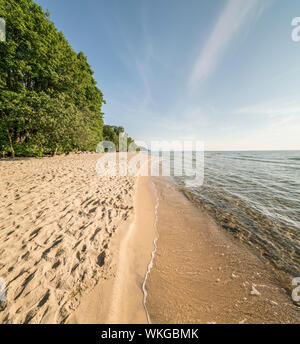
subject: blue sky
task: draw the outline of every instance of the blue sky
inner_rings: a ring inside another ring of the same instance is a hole
[[[128,133],[137,140],[199,140],[204,142],[206,150],[300,149],[300,43],[292,40],[292,19],[300,16],[300,0],[84,0],[37,0],[44,10],[48,9],[57,28],[63,32],[75,50],[84,52],[95,73],[95,77],[107,103],[103,108],[106,124],[123,125]]]

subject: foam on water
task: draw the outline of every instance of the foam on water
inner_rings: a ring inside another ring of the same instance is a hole
[[[156,189],[154,184],[153,182],[153,187],[155,191],[155,199],[156,197],[154,212],[154,225],[155,237],[153,243],[154,248],[151,254],[151,258],[149,263],[147,269],[144,280],[142,286],[143,295],[144,295],[143,299],[143,303],[147,318],[148,323],[151,324],[151,321],[149,313],[146,305],[147,297],[147,293],[146,284],[148,277],[149,274],[153,266],[154,257],[157,250],[157,241],[159,237],[158,228],[157,229],[158,216],[159,200]]]

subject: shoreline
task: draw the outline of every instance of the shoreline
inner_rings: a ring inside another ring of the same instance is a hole
[[[211,216],[197,208],[184,195],[171,179],[158,177],[139,177],[136,189],[135,214],[130,226],[124,229],[124,233],[115,243],[116,263],[120,265],[113,279],[101,292],[95,287],[95,293],[82,299],[81,304],[71,318],[76,323],[110,323],[114,324],[135,323],[234,323],[238,324],[255,323],[300,323],[299,309],[291,301],[286,292],[278,283],[271,270],[247,247],[221,228]],[[107,308],[100,311],[93,306],[95,298],[101,298],[101,293],[108,301]],[[141,263],[138,268],[136,264],[137,258]],[[143,235],[148,231],[148,236]]]
[[[201,210],[188,200],[171,178],[159,177],[100,177],[96,174],[95,165],[101,154],[88,154],[39,159],[34,159],[0,162],[0,171],[3,177],[0,186],[6,191],[2,194],[0,222],[2,245],[0,249],[0,276],[7,280],[7,302],[0,304],[0,320],[4,323],[104,323],[108,324],[187,323],[300,323],[300,312],[272,274],[271,270],[247,247],[221,228],[209,214]]]
[[[273,275],[271,270],[255,253],[216,224],[215,220],[188,200],[171,179],[155,177],[154,182],[159,197],[158,226],[159,238],[157,251],[153,266],[148,278],[148,307],[151,318],[154,323],[282,323],[300,323],[300,309],[292,303],[291,298],[281,286]]]
[[[114,256],[112,263],[114,272],[113,277],[96,286],[90,295],[84,295],[79,306],[76,311],[72,314],[68,323],[93,323],[118,324],[122,323],[131,324],[148,324],[147,311],[144,304],[145,296],[143,287],[147,275],[147,271],[153,250],[153,243],[155,239],[154,223],[155,221],[153,209],[155,208],[155,202],[150,177],[138,177],[134,205],[134,214],[129,225],[124,224],[112,244],[112,249]]]

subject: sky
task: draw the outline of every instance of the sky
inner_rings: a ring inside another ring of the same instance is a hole
[[[51,19],[77,52],[84,51],[99,87],[103,93],[107,104],[103,106],[104,119],[107,124],[124,126],[129,135],[138,141],[165,140],[198,140],[203,142],[206,150],[261,150],[300,149],[300,42],[292,40],[292,33],[298,26],[292,26],[293,19],[300,16],[300,0],[84,0],[37,0],[44,10],[49,9]]]

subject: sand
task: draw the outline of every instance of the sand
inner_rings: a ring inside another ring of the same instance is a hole
[[[114,256],[112,263],[113,275],[109,277],[104,283],[99,283],[96,287],[93,292],[83,297],[80,305],[71,317],[69,323],[110,323],[115,324],[122,323],[129,324],[131,323],[144,324],[148,323],[144,301],[143,286],[154,246],[153,242],[156,236],[154,228],[155,218],[154,219],[155,193],[151,180],[147,177],[138,177],[136,193],[134,199],[134,215],[132,221],[128,227],[125,223],[125,228],[119,231],[112,242],[112,249]]]
[[[280,285],[273,274],[271,269],[264,264],[255,253],[217,225],[213,219],[196,207],[179,192],[174,184],[164,178],[153,178],[159,199],[158,222],[159,241],[153,267],[149,276],[147,284],[148,293],[147,306],[152,323],[232,323],[236,324],[259,323],[300,323],[300,309],[293,304],[290,296]]]
[[[5,279],[7,291],[6,303],[1,302],[0,323],[59,323],[66,322],[70,315],[78,306],[82,295],[89,292],[99,282],[109,278],[113,273],[111,264],[112,256],[110,241],[123,225],[130,222],[133,215],[133,203],[136,181],[135,177],[98,177],[95,167],[100,154],[72,154],[68,156],[38,159],[18,159],[14,161],[0,161],[0,191],[0,276]]]
[[[0,303],[0,323],[233,323],[300,323],[299,308],[292,304],[290,297],[280,285],[268,267],[251,251],[218,226],[210,217],[187,200],[170,179],[151,177],[99,177],[94,169],[101,154],[72,154],[51,158],[0,161],[0,277],[5,278],[7,289],[6,301]]]

